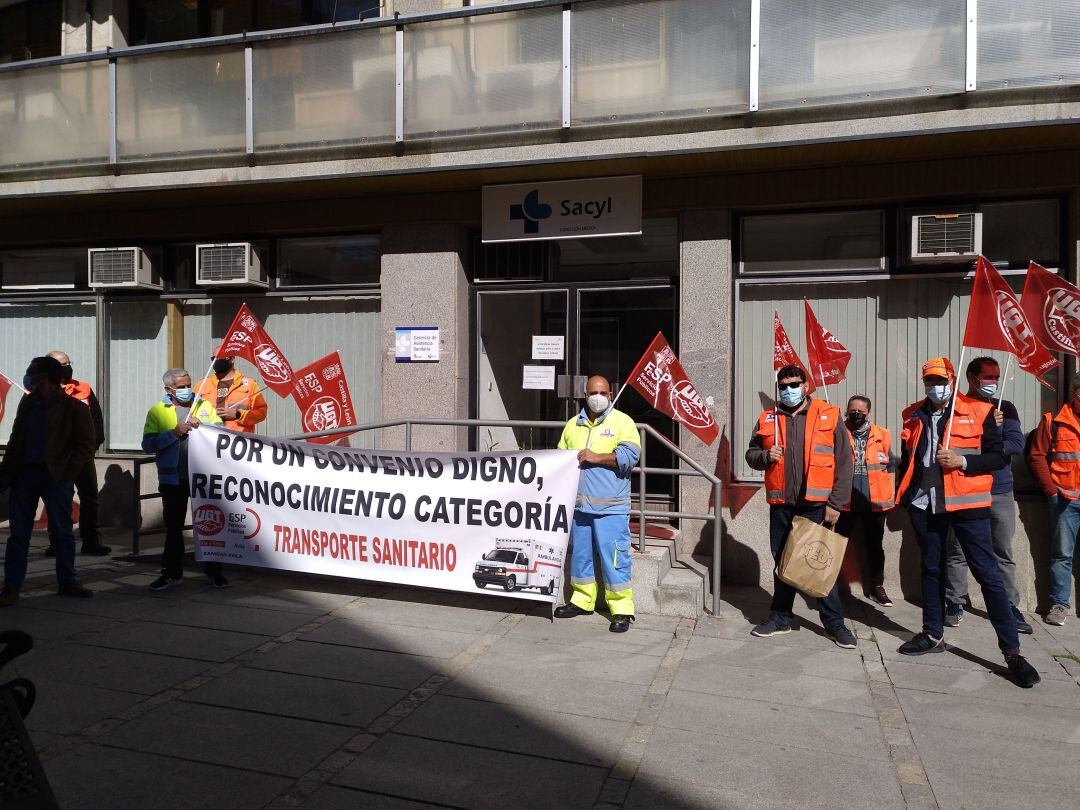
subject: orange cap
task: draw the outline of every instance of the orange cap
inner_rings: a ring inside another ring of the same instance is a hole
[[[950,377],[955,375],[954,367],[949,359],[945,357],[934,357],[923,363],[921,372],[923,378],[930,376]]]

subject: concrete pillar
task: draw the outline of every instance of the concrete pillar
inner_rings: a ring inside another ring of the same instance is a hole
[[[382,385],[382,419],[387,420],[410,416],[434,418],[467,418],[469,403],[469,283],[463,262],[464,232],[454,225],[408,226],[384,227],[382,238],[382,267],[381,271],[383,344]],[[440,328],[441,360],[435,363],[397,363],[394,358],[395,328],[399,326],[435,326]],[[438,426],[420,427],[413,429],[413,448],[419,450],[449,452],[467,449],[468,429]],[[404,449],[404,429],[382,431],[381,446],[390,449]]]
[[[720,437],[710,448],[687,430],[680,429],[679,441],[682,449],[707,469],[725,478],[730,444],[730,419],[732,368],[732,334],[733,266],[730,211],[722,210],[690,211],[682,215],[679,266],[679,359],[722,430]],[[681,477],[680,482],[680,505],[682,510],[704,513],[711,510],[711,485],[702,478]],[[711,556],[713,533],[709,523],[683,521],[682,551]]]
[[[127,43],[128,13],[128,0],[64,0],[61,42],[61,54],[67,55],[125,47]]]

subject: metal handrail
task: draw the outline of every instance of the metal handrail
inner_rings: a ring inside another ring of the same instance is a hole
[[[720,572],[722,525],[721,480],[688,455],[653,426],[645,423],[634,423],[641,439],[639,460],[634,468],[639,476],[638,509],[630,509],[630,514],[638,516],[638,552],[645,551],[645,520],[649,517],[712,521],[713,531],[711,579],[713,616],[720,613]],[[702,477],[712,485],[712,509],[711,513],[679,512],[657,512],[647,510],[645,504],[645,474],[652,472],[681,476]],[[562,429],[566,423],[559,421],[457,419],[444,419],[417,417],[380,421],[342,428],[291,435],[286,439],[299,440],[337,436],[396,427],[405,427],[405,452],[412,452],[412,426],[417,425],[456,427],[512,427]],[[647,467],[646,462],[646,435],[657,440],[681,461],[690,466],[691,470],[683,470]]]

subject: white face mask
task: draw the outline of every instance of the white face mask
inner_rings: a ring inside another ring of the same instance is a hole
[[[987,398],[993,398],[996,396],[998,389],[998,385],[995,381],[991,383],[983,383],[978,386],[978,390],[981,395]]]
[[[610,403],[607,397],[602,394],[594,394],[587,397],[587,407],[593,412],[598,414],[606,411]]]
[[[191,403],[194,398],[194,394],[191,387],[185,387],[181,388],[174,389],[174,398],[180,403],[186,405]]]
[[[950,399],[952,393],[951,386],[947,384],[938,384],[936,385],[925,385],[924,388],[926,395],[935,405],[940,405],[946,402]]]

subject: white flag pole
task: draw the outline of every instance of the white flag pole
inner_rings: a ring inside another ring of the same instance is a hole
[[[614,399],[613,399],[611,403],[611,407],[613,407],[620,397],[623,392],[626,388],[629,382],[624,382],[620,388]]]
[[[13,386],[17,388],[22,391],[26,396],[30,393],[21,383],[17,382],[2,372],[0,372],[0,376],[7,380]]]
[[[211,362],[203,379],[196,391],[195,396],[192,401],[192,404],[184,421],[189,422],[193,414],[197,409],[199,401],[205,399],[198,393],[203,389],[213,370],[213,363],[217,358],[216,357]]]
[[[954,382],[952,395],[949,402],[950,414],[945,439],[942,448],[948,450],[950,441],[952,425],[954,420],[955,413],[953,408],[958,391],[958,377]],[[962,346],[960,361],[958,368],[964,368],[964,355],[966,351],[966,346]]]
[[[996,410],[1000,411],[1003,399],[1005,383],[1008,377],[1010,371],[1013,358],[1013,354],[1010,351],[1007,358],[1007,362],[1004,374],[1001,379],[999,385],[999,396]]]
[[[827,403],[831,404],[828,394],[827,387],[825,383],[825,376],[822,367],[819,363],[818,368],[822,381],[822,388]]]

